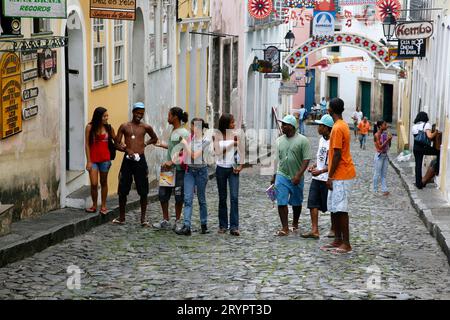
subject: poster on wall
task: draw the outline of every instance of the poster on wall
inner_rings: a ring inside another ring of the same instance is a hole
[[[118,0],[107,1],[101,0],[90,0],[90,18],[106,19],[123,20],[130,20],[134,21],[136,18],[136,0],[126,0],[128,1]]]
[[[3,12],[4,16],[9,17],[17,17],[40,18],[44,18],[67,19],[67,5],[66,0],[50,1],[41,1],[19,0],[3,0]]]

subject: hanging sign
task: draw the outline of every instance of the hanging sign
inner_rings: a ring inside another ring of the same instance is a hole
[[[51,18],[66,19],[67,15],[66,0],[36,0],[32,1],[28,0],[3,0],[4,16],[9,17],[17,17],[40,18]]]
[[[42,53],[39,53],[38,58],[38,63],[39,77],[41,77],[47,80],[51,79],[51,78],[57,71],[57,52],[53,50],[49,49],[45,49]]]
[[[38,106],[36,105],[30,107],[24,108],[22,114],[23,120],[28,120],[36,116],[37,116],[38,112]]]
[[[430,22],[413,22],[411,23],[401,23],[396,26],[395,32],[397,39],[402,40],[425,39],[430,38],[433,34],[433,24]]]
[[[333,12],[323,11],[316,11],[318,12],[314,12],[313,29],[313,35],[316,36],[333,36],[335,31],[335,17],[333,16]]]
[[[22,130],[22,123],[21,110],[22,112],[21,79],[20,73],[21,67],[20,57],[14,53],[5,53],[2,57],[0,63],[1,84],[0,86],[1,90],[0,113],[0,138],[4,139],[21,132]]]
[[[23,91],[22,96],[23,101],[31,100],[32,99],[36,98],[39,94],[39,89],[38,87],[34,87],[34,88],[27,89]]]
[[[272,64],[272,68],[270,72],[271,73],[280,73],[281,71],[280,51],[277,47],[273,46],[268,46],[264,51],[264,60],[269,62]]]
[[[134,21],[136,18],[136,0],[90,0],[90,18],[106,19],[123,20],[130,20]]]
[[[35,68],[23,72],[22,74],[22,78],[23,82],[27,82],[35,79],[38,78],[38,70],[39,69]]]
[[[426,40],[424,39],[416,39],[412,40],[399,40],[398,51],[398,59],[406,59],[418,57],[425,57],[426,53]]]

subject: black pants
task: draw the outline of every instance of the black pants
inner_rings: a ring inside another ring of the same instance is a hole
[[[415,176],[416,180],[415,184],[420,190],[423,186],[422,185],[422,171],[423,159],[425,155],[436,155],[437,157],[437,161],[436,165],[439,169],[440,163],[440,151],[435,149],[435,148],[428,146],[422,146],[415,144],[414,143],[413,154],[414,152],[415,162]]]

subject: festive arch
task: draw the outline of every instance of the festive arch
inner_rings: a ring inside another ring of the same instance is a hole
[[[348,33],[341,33],[339,32],[335,34],[333,41],[329,41],[309,39],[296,48],[284,59],[284,63],[290,70],[294,70],[306,57],[318,51],[328,47],[341,46],[347,46],[352,47],[366,51],[370,55],[381,63],[385,68],[389,68],[394,61],[395,57],[391,56],[387,47],[377,42],[358,34]]]

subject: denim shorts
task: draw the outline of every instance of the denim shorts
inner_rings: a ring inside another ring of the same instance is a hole
[[[303,198],[304,180],[302,180],[298,185],[294,185],[291,180],[281,175],[277,174],[276,176],[275,189],[276,187],[277,202],[278,206],[287,206],[288,204],[292,206],[301,206],[303,202]]]
[[[109,172],[109,170],[111,166],[111,161],[105,161],[107,162],[93,163],[92,164],[92,170],[95,170],[100,172],[105,173]]]

